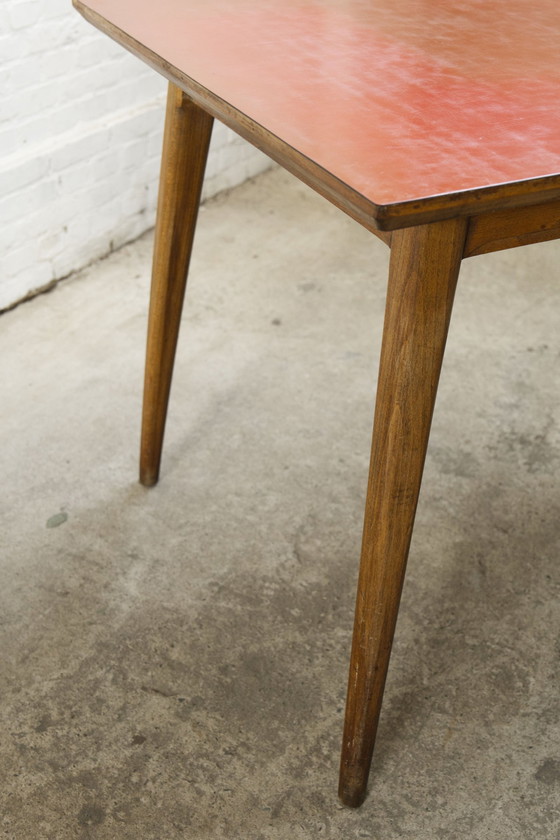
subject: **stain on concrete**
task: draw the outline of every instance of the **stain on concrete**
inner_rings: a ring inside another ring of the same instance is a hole
[[[47,528],[54,528],[58,527],[63,524],[68,520],[68,514],[65,512],[61,512],[52,516],[47,520],[46,525]]]
[[[521,429],[515,426],[502,429],[496,442],[488,447],[496,455],[505,459],[517,458],[518,463],[529,473],[552,473],[556,468],[559,456],[557,444],[551,440],[551,436],[556,427],[554,419],[550,417],[538,428],[529,428]]]
[[[90,791],[92,791],[92,795],[95,795],[98,790],[100,783],[99,774],[91,770],[83,770],[69,777],[69,781],[73,782]]]
[[[77,820],[80,825],[85,826],[96,826],[102,824],[106,817],[105,811],[101,808],[94,804],[88,804],[83,807],[78,814]]]
[[[547,785],[551,785],[560,784],[560,760],[551,758],[547,758],[539,767],[536,772],[535,775],[536,780]]]
[[[46,714],[41,717],[38,725],[35,728],[35,732],[40,733],[46,732],[50,727],[54,725],[50,715]]]
[[[429,455],[436,463],[442,474],[449,475],[453,475],[462,478],[475,478],[479,473],[480,469],[479,464],[472,452],[458,448],[444,448],[440,446],[434,446],[429,448]]]

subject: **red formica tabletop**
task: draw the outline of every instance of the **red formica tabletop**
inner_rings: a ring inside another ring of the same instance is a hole
[[[140,54],[146,49],[166,66],[177,69],[376,206],[400,205],[437,196],[492,189],[504,185],[532,182],[532,189],[560,189],[560,0],[86,0],[73,0],[83,15]]]

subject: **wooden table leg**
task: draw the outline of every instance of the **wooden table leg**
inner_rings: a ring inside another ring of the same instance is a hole
[[[346,805],[357,807],[364,799],[412,532],[437,388],[466,232],[466,219],[451,220],[393,232],[388,290],[375,415],[369,478],[341,761],[339,796]]]
[[[140,482],[148,486],[155,484],[158,480],[165,423],[181,314],[207,156],[213,122],[213,118],[200,108],[177,87],[170,82],[168,93],[157,213],[147,345],[140,464]]]

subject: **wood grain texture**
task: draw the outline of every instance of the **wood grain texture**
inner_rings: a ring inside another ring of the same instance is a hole
[[[468,257],[501,250],[560,238],[560,202],[559,201],[511,210],[503,210],[481,215],[472,219],[469,226],[465,247],[464,257]]]
[[[458,219],[394,232],[393,237],[367,496],[341,763],[339,795],[345,804],[357,807],[364,799],[413,527],[434,405],[466,232],[466,220]]]
[[[170,84],[168,92],[155,237],[145,376],[140,463],[140,482],[148,487],[158,480],[167,409],[187,276],[194,236],[213,119],[193,102],[176,85]]]

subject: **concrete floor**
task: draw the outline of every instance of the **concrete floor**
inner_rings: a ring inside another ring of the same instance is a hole
[[[12,840],[171,840],[446,839],[560,838],[560,646],[559,641],[560,461],[560,242],[470,259],[463,266],[442,378],[368,799],[359,811],[345,810],[336,799],[337,769],[388,255],[384,245],[288,176],[275,170],[204,206],[201,214],[171,405],[161,483],[150,491],[135,483],[151,238],[145,237],[0,319],[2,461],[0,837]]]

